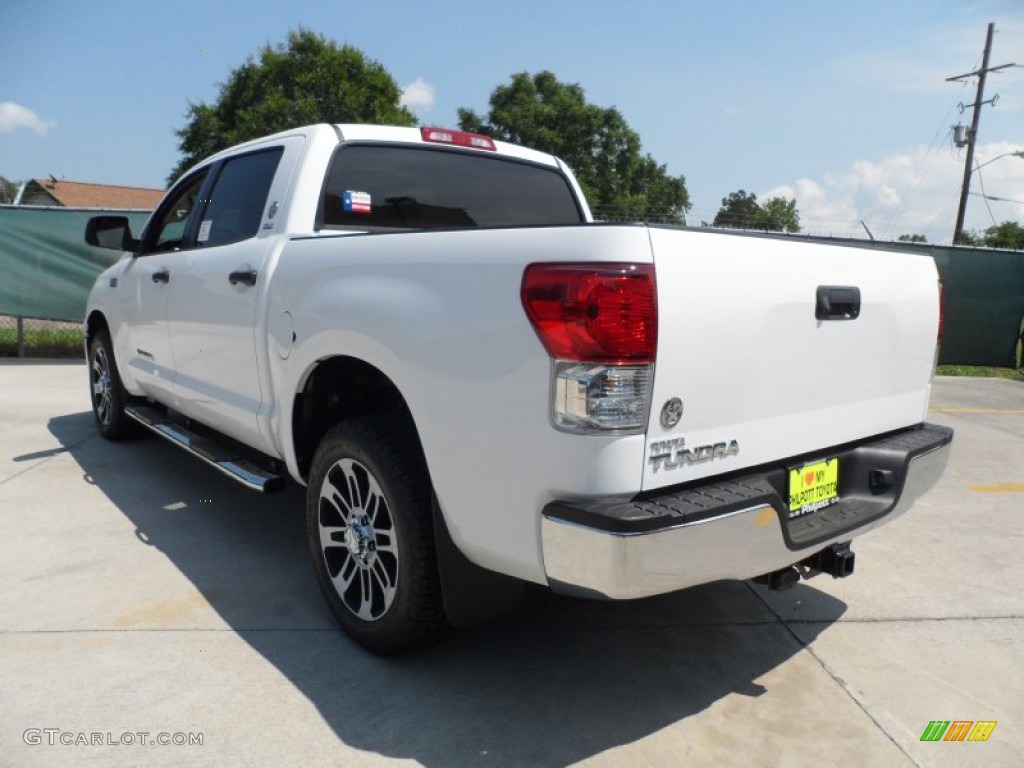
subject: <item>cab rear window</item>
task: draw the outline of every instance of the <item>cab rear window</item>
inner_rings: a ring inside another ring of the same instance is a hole
[[[567,179],[556,170],[534,164],[465,152],[401,146],[350,145],[341,148],[333,158],[318,212],[318,223],[324,227],[390,228],[407,229],[460,228],[530,225],[555,225],[580,223],[583,218]]]

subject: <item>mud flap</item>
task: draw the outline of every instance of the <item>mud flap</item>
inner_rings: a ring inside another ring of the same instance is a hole
[[[470,562],[452,540],[435,495],[432,500],[435,539],[444,606],[449,623],[455,627],[466,628],[479,625],[498,618],[515,610],[522,600],[525,584],[520,580],[482,568]]]

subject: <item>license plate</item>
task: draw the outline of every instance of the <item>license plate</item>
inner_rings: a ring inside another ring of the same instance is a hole
[[[795,518],[828,507],[838,501],[838,478],[839,466],[838,457],[790,469],[789,476],[789,518]]]

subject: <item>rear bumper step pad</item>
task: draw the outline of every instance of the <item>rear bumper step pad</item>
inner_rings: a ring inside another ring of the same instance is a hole
[[[777,511],[788,546],[793,550],[802,549],[863,525],[890,512],[902,495],[910,460],[951,443],[953,430],[939,425],[924,424],[872,440],[805,457],[809,461],[819,458],[838,457],[840,461],[839,489],[841,501],[811,514],[790,519],[785,498],[788,468],[804,460],[798,458],[746,475],[723,481],[691,484],[681,489],[643,494],[631,500],[557,501],[545,506],[544,515],[611,533],[628,534],[650,532],[665,528],[697,523],[754,506],[769,505]]]

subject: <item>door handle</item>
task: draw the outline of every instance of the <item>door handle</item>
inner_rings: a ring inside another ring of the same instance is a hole
[[[251,286],[255,285],[257,277],[257,271],[249,269],[251,270],[240,270],[231,272],[228,277],[230,284],[244,283],[245,284]]]
[[[854,286],[818,286],[816,296],[816,310],[815,315],[817,320],[850,320],[855,319],[859,316],[861,307],[861,297],[859,288]]]
[[[151,273],[151,280],[155,283],[163,283],[165,284],[169,282],[169,270],[165,269],[161,269]]]

